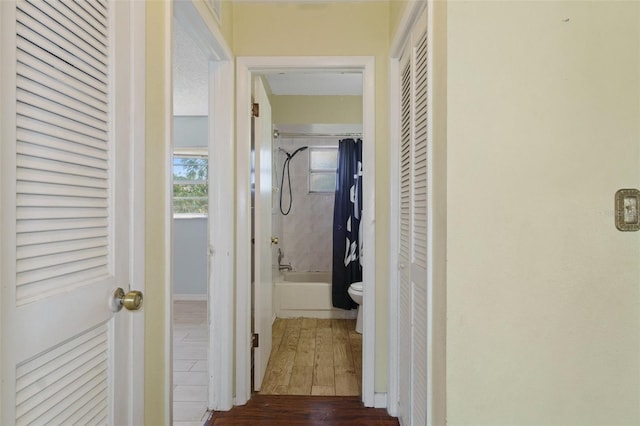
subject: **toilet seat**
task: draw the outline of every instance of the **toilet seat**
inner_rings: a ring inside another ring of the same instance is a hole
[[[363,290],[363,283],[361,282],[355,282],[351,284],[350,287],[353,291],[362,292]]]

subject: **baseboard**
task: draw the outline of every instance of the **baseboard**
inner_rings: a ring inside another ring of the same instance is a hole
[[[325,309],[327,310],[303,310],[281,309],[276,312],[277,318],[296,318],[303,317],[307,318],[330,319],[357,319],[357,310]]]
[[[374,396],[374,408],[387,408],[387,393],[385,392],[383,393],[375,393]]]
[[[176,301],[207,301],[207,294],[173,294],[173,300]]]

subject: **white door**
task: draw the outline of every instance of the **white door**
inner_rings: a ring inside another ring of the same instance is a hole
[[[411,113],[412,100],[411,91],[412,66],[410,59],[410,55],[404,54],[401,60],[401,79],[400,83],[401,97],[400,173],[400,218],[399,285],[399,343],[400,368],[399,373],[399,411],[403,424],[411,425],[411,364],[412,342],[411,335],[412,299],[410,266],[411,258],[411,171],[412,148]]]
[[[400,61],[401,122],[400,127],[400,209],[399,292],[399,396],[398,407],[402,425],[423,425],[427,424],[428,360],[427,334],[428,330],[427,245],[427,186],[428,178],[427,159],[429,130],[428,125],[426,10],[419,20]]]
[[[2,102],[2,261],[1,324],[2,358],[1,424],[132,424],[134,415],[130,335],[132,315],[143,315],[124,310],[117,314],[111,309],[112,295],[116,287],[130,288],[129,244],[131,117],[129,53],[129,2],[98,0],[71,2],[32,0],[2,3]]]
[[[261,77],[255,77],[254,82],[254,101],[259,104],[259,113],[255,120],[255,217],[255,250],[254,254],[255,288],[253,304],[255,308],[254,327],[255,331],[259,336],[259,345],[254,350],[254,390],[260,390],[271,352],[273,315],[272,292],[273,288],[272,271],[273,256],[272,239],[272,135],[271,108]]]

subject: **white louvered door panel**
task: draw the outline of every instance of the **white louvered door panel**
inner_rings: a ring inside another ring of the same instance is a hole
[[[400,365],[399,378],[399,410],[402,423],[406,425],[411,425],[411,380],[412,372],[411,368],[412,340],[411,322],[412,316],[412,298],[410,269],[411,257],[411,208],[412,184],[411,175],[412,153],[412,121],[411,116],[412,106],[411,85],[412,71],[409,50],[401,60],[401,75],[400,88],[401,92],[400,161],[400,214],[399,291],[399,361]]]
[[[413,312],[413,335],[412,339],[413,349],[413,383],[412,387],[413,405],[413,420],[416,425],[425,425],[427,421],[427,373],[428,359],[427,336],[428,295],[427,286],[427,170],[428,119],[427,108],[427,42],[426,33],[419,39],[418,46],[413,49],[414,61],[414,109],[413,122],[414,134],[412,164],[412,236],[411,271]]]
[[[129,394],[126,378],[131,367],[127,360],[130,313],[113,314],[108,303],[115,287],[129,287],[128,246],[130,167],[128,153],[130,148],[128,66],[128,17],[125,3],[102,0],[23,0],[2,3],[2,99],[12,99],[2,105],[2,243],[2,424],[125,424],[130,408],[125,405]],[[124,404],[116,406],[114,395]]]
[[[418,20],[400,60],[400,106],[400,170],[399,258],[399,397],[398,406],[401,425],[426,425],[428,417],[428,367],[429,363],[428,332],[428,311],[429,307],[427,279],[428,247],[428,147],[430,135],[428,109],[426,11]]]

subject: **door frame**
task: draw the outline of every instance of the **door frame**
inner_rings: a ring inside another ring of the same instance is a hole
[[[131,109],[132,118],[131,139],[136,142],[131,145],[131,186],[130,251],[131,259],[130,278],[131,288],[145,292],[146,247],[146,202],[145,198],[146,190],[145,168],[146,160],[146,10],[144,2],[131,2],[129,6],[130,10],[131,28],[130,55],[132,104]],[[144,409],[138,409],[144,406],[144,370],[145,315],[132,315],[131,323],[132,331],[131,335],[130,356],[132,367],[131,394],[133,399],[129,416],[133,424],[144,424]]]
[[[375,70],[375,58],[371,56],[248,56],[236,58],[236,90],[237,102],[236,121],[237,125],[236,178],[237,227],[236,232],[236,294],[235,311],[236,331],[235,340],[236,370],[235,385],[236,391],[235,404],[244,405],[251,398],[251,338],[251,234],[251,158],[251,78],[254,73],[300,70],[311,71],[343,70],[363,72],[363,138],[366,142],[363,146],[364,179],[363,190],[364,203],[363,208],[364,240],[367,245],[367,255],[363,257],[363,281],[366,289],[363,296],[362,400],[367,407],[374,407],[375,349],[375,295],[376,291],[375,274],[375,178]],[[225,309],[219,302],[218,307]]]
[[[234,297],[233,285],[234,267],[234,224],[235,218],[233,200],[234,196],[232,183],[234,178],[234,72],[233,55],[219,28],[218,24],[210,9],[201,1],[175,1],[170,19],[177,19],[208,58],[209,66],[208,97],[209,108],[208,123],[209,183],[209,211],[216,213],[208,216],[208,328],[209,332],[208,365],[208,410],[230,410],[233,405],[233,356],[232,345],[227,342],[233,342],[233,312],[228,309],[219,309],[220,306],[232,306]],[[172,350],[173,346],[172,332],[173,314],[173,273],[167,273],[165,309],[168,326],[166,344],[167,359],[166,368],[167,383],[172,384],[173,364]],[[171,158],[173,151],[172,104],[168,116],[167,181],[172,182]],[[172,93],[173,78],[172,73],[173,27],[171,22],[167,45],[168,69],[167,93]],[[167,265],[172,263],[173,231],[173,213],[170,201],[167,214],[168,220],[166,232],[168,244]],[[171,384],[167,389],[167,408],[172,411],[173,393]],[[168,200],[173,196],[169,187]],[[227,347],[232,350],[220,350]]]
[[[446,251],[446,209],[446,128],[442,129],[442,122],[446,123],[446,111],[434,106],[434,96],[446,96],[446,61],[446,51],[434,53],[435,2],[423,0],[408,3],[391,45],[389,53],[389,90],[390,96],[389,147],[390,194],[391,206],[390,212],[389,265],[389,297],[388,410],[391,415],[398,417],[399,379],[401,361],[399,354],[399,241],[400,237],[399,216],[400,183],[399,174],[400,148],[400,116],[401,94],[398,88],[401,77],[400,59],[413,30],[423,11],[427,8],[427,62],[428,119],[427,174],[427,297],[428,301],[427,324],[427,425],[444,423],[446,408],[445,366],[446,362]],[[439,83],[445,88],[435,95]],[[434,238],[435,232],[440,236],[437,242]],[[438,140],[433,139],[437,131]],[[434,69],[438,72],[434,79]],[[439,116],[434,120],[434,113]],[[438,148],[433,148],[437,141]]]

